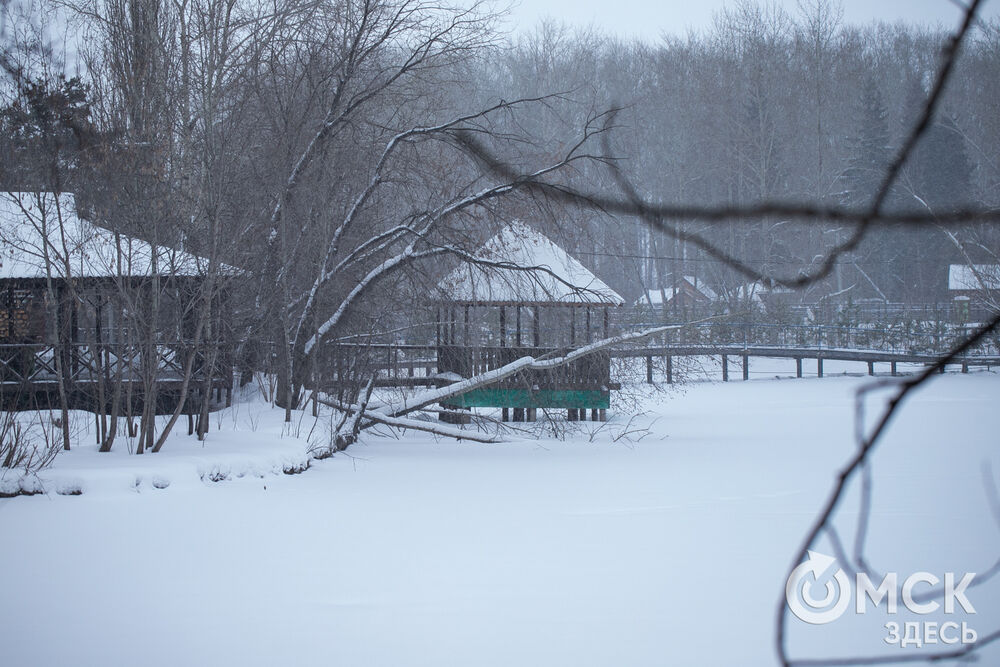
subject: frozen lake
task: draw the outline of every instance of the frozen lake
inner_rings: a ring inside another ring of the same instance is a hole
[[[518,439],[495,445],[456,443],[410,433],[398,439],[373,437],[297,476],[273,473],[304,450],[303,440],[281,434],[280,413],[245,404],[216,417],[206,446],[179,435],[156,457],[104,456],[82,447],[42,475],[49,488],[78,484],[82,496],[45,495],[0,500],[0,662],[12,665],[277,665],[772,665],[776,659],[773,645],[775,613],[798,546],[853,447],[854,392],[868,377],[770,379],[752,372],[750,382],[696,382],[620,407],[608,425],[587,423],[566,438]],[[869,562],[881,572],[983,572],[1000,556],[1000,526],[991,513],[984,469],[1000,480],[1000,374],[942,375],[907,402],[872,461],[875,481],[868,545]],[[819,627],[789,619],[790,647],[795,658],[912,653],[920,649],[887,646],[884,607]],[[959,617],[984,635],[1000,626],[998,586],[992,581],[967,592],[978,613]],[[853,545],[858,495],[853,487],[836,522],[849,550]],[[201,480],[214,470],[233,478],[216,483]],[[784,367],[771,367],[767,376],[788,374]]]

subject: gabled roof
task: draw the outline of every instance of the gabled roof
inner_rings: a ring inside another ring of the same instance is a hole
[[[686,293],[693,297],[702,297],[709,301],[715,301],[719,296],[703,281],[699,281],[693,276],[682,276],[678,282],[676,288],[672,285],[661,289],[650,289],[634,303],[638,306],[647,305],[659,306],[672,301],[679,293]]]
[[[46,278],[46,256],[48,256],[52,278],[67,278],[67,260],[69,277],[78,278],[151,276],[154,254],[156,258],[157,272],[161,275],[198,276],[207,265],[207,260],[186,252],[152,244],[101,228],[77,215],[74,198],[71,194],[0,192],[0,279],[23,278]]]
[[[1000,290],[1000,264],[983,264],[969,265],[951,264],[949,270],[948,290]]]
[[[522,223],[515,222],[488,241],[474,256],[475,260],[525,268],[538,268],[532,271],[465,262],[445,277],[438,288],[453,301],[487,304],[518,303],[554,303],[608,305],[623,305],[624,299],[569,254],[545,236]]]

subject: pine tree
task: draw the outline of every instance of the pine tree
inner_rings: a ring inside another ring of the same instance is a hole
[[[964,205],[971,205],[972,179],[973,166],[966,150],[965,140],[954,119],[946,117],[930,127],[914,154],[911,172],[915,193],[932,212],[941,213],[954,210]]]
[[[880,91],[872,77],[867,77],[864,82],[859,106],[857,135],[852,139],[852,154],[848,166],[842,174],[843,185],[842,198],[845,205],[853,207],[860,207],[869,205],[876,194],[890,160],[888,114]]]
[[[856,114],[856,134],[849,140],[852,151],[847,167],[841,175],[842,187],[841,198],[843,205],[857,209],[864,209],[870,207],[879,189],[891,159],[888,114],[882,94],[873,77],[865,77]],[[860,250],[857,262],[865,275],[857,275],[855,281],[862,293],[872,297],[894,300],[901,298],[903,287],[899,277],[905,269],[898,244],[892,240],[896,230],[876,228],[869,233],[867,241]],[[895,202],[890,198],[883,207],[890,208]]]

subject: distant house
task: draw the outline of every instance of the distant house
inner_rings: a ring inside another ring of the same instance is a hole
[[[959,297],[976,297],[986,296],[991,294],[1000,295],[1000,264],[977,264],[973,265],[951,264],[949,268],[948,286],[949,294],[952,298]]]
[[[777,303],[787,303],[790,296],[795,294],[793,290],[778,286],[769,286],[760,280],[741,285],[731,292],[731,298],[738,304],[752,304],[765,310]]]
[[[984,307],[987,312],[994,312],[1000,305],[1000,264],[979,264],[969,265],[953,264],[949,266],[948,287],[949,294],[955,306],[955,318],[960,322],[967,322],[982,316]]]
[[[72,194],[1,192],[0,197],[0,386],[2,407],[25,404],[38,405],[52,401],[57,369],[56,356],[61,356],[65,379],[73,385],[73,404],[84,409],[93,409],[93,386],[108,379],[107,365],[123,366],[126,379],[142,365],[136,361],[134,324],[149,330],[153,291],[157,285],[158,319],[151,325],[162,369],[158,368],[157,378],[164,386],[180,381],[180,360],[190,335],[190,296],[203,280],[208,260],[187,252],[163,246],[104,229],[78,215]],[[221,326],[212,326],[213,335],[221,335]]]
[[[678,278],[677,282],[659,289],[647,290],[633,305],[640,307],[651,307],[658,309],[675,307],[686,308],[710,304],[718,299],[718,295],[703,281],[699,281],[695,276],[684,276]],[[670,282],[669,276],[665,281]]]

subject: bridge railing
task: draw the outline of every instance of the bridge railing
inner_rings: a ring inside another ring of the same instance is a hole
[[[933,325],[914,322],[896,326],[863,325],[859,326],[780,324],[757,322],[709,322],[685,326],[661,335],[656,342],[660,344],[708,345],[753,347],[757,346],[816,349],[850,349],[912,354],[936,354],[943,353],[968,336],[972,329],[970,325]],[[983,341],[973,352],[984,354],[997,354],[1000,350],[1000,335],[994,334]],[[657,326],[653,321],[631,324],[627,330],[636,331]]]

